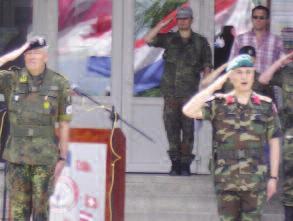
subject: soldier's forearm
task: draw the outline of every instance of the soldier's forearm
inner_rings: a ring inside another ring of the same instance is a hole
[[[6,54],[0,57],[0,67],[4,65],[6,63],[10,61],[12,61],[19,57],[29,46],[30,44],[31,43],[27,42],[26,43],[21,46],[21,47]]]
[[[274,177],[278,177],[279,171],[280,153],[280,142],[279,138],[274,138],[269,141],[270,149],[270,176]]]
[[[223,71],[227,66],[227,63],[224,64],[220,66],[220,67],[213,71],[209,74],[206,75],[201,81],[200,86],[201,88],[205,88],[215,80]]]
[[[63,121],[59,123],[60,140],[59,143],[60,157],[66,158],[68,149],[69,135],[69,123],[65,121]]]
[[[200,119],[204,116],[202,116],[202,112],[201,110],[205,103],[208,99],[214,92],[216,90],[213,85],[210,85],[209,87],[199,92],[199,93],[192,97],[190,101],[186,104],[184,106],[182,110],[185,115],[191,118]]]
[[[272,79],[275,72],[281,67],[281,62],[279,61],[274,62],[267,70],[264,71],[266,72],[261,73],[258,79],[258,81],[262,84],[269,84],[270,80]]]
[[[164,26],[160,23],[158,24],[147,33],[143,38],[146,43],[151,43],[152,41],[157,35],[163,27]]]

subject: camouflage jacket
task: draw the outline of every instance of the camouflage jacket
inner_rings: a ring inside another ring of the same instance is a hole
[[[214,163],[214,171],[216,190],[240,191],[257,190],[265,188],[265,184],[267,169],[263,159],[263,148],[265,143],[272,138],[281,136],[280,124],[272,102],[270,98],[253,93],[249,102],[245,105],[238,103],[235,97],[230,94],[220,94],[216,95],[208,101],[203,109],[203,119],[210,120],[213,128],[213,146],[216,152]]]
[[[189,38],[185,43],[182,39],[179,32],[170,32],[163,34],[158,34],[156,38],[152,41],[151,46],[160,47],[165,49],[163,57],[165,61],[164,72],[161,82],[161,91],[163,96],[174,97],[188,97],[192,95],[197,91],[200,78],[200,72],[206,67],[212,67],[211,54],[211,50],[208,41],[202,36],[196,33],[192,32],[191,38]]]
[[[33,165],[52,165],[56,163],[59,153],[58,142],[55,135],[55,123],[59,121],[70,121],[72,110],[69,84],[64,77],[48,69],[45,70],[41,75],[34,77],[28,73],[26,69],[15,68],[5,71],[0,71],[0,92],[4,94],[9,115],[10,129],[10,134],[3,154],[3,158],[10,162],[17,163],[23,163]]]
[[[293,127],[293,62],[292,62],[286,66],[275,73],[273,78],[270,83],[272,85],[276,85],[282,88],[282,93],[283,103],[282,108],[280,111],[280,115],[281,119],[284,129]]]

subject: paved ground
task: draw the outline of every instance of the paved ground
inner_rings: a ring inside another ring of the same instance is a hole
[[[212,179],[210,175],[193,175],[190,177],[172,177],[162,174],[126,174],[126,196],[125,221],[210,221],[218,221],[215,196],[213,190]],[[279,200],[279,196],[275,196],[271,202],[267,203],[264,212],[263,221],[283,221],[283,211]],[[3,188],[4,182],[3,171],[0,169],[0,216],[2,219],[3,197]]]

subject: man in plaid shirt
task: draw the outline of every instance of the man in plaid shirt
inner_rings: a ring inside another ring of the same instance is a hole
[[[230,54],[230,60],[238,55],[238,50],[244,46],[253,46],[256,50],[257,57],[255,65],[256,69],[259,73],[263,73],[273,62],[280,58],[280,57],[283,52],[283,44],[281,38],[269,32],[268,28],[270,19],[270,12],[268,8],[260,5],[255,7],[252,11],[252,22],[253,26],[252,30],[246,33],[240,35],[235,38]]]

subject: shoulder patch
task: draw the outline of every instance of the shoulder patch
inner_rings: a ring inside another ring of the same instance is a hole
[[[217,99],[224,99],[225,98],[225,94],[215,93],[217,94],[214,94],[207,99],[206,102],[207,102]]]
[[[272,99],[269,97],[262,95],[259,94],[254,92],[252,96],[253,99],[257,102],[256,100],[260,99],[258,100],[262,101],[269,103],[272,103]]]
[[[60,79],[64,79],[68,81],[67,77],[62,74],[61,74],[50,69],[47,69],[47,72],[52,74],[56,76],[62,78]]]

